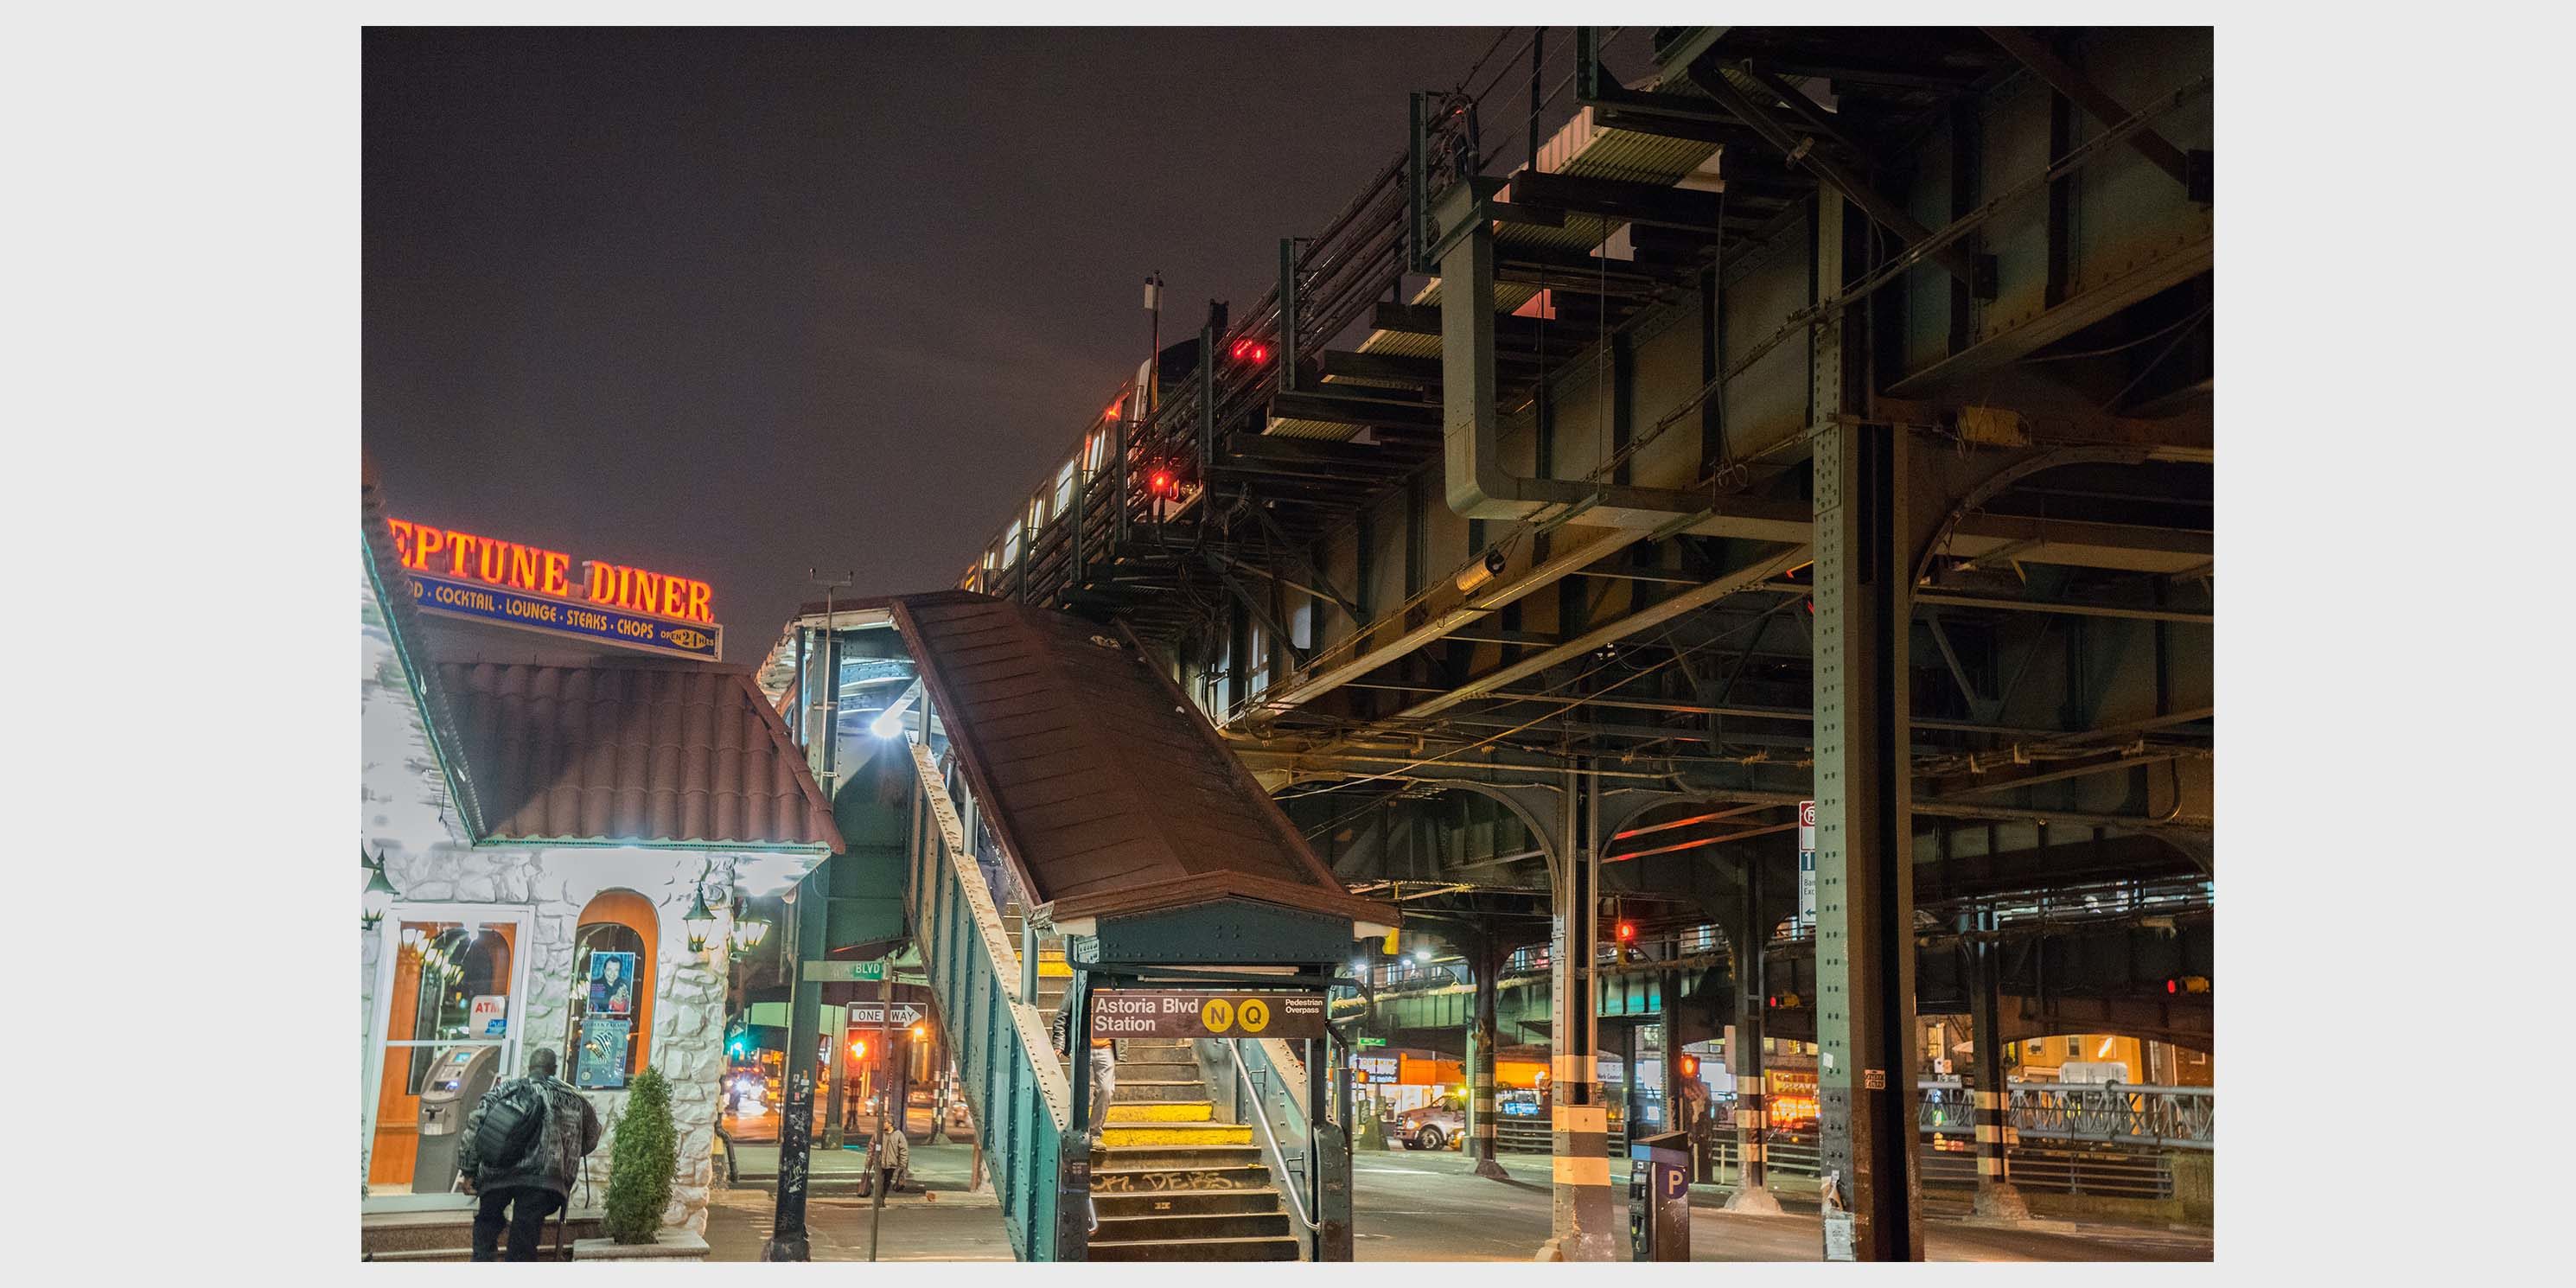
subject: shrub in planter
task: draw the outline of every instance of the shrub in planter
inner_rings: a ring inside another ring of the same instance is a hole
[[[624,1245],[653,1243],[673,1191],[676,1168],[676,1134],[670,1108],[670,1085],[658,1070],[648,1067],[633,1080],[627,1103],[615,1129],[604,1221],[607,1236]]]

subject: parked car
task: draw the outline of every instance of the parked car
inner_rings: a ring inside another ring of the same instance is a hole
[[[1425,1106],[1399,1113],[1392,1121],[1388,1132],[1390,1139],[1401,1141],[1407,1149],[1438,1149],[1458,1147],[1466,1133],[1466,1105],[1463,1097],[1453,1094],[1440,1096]]]

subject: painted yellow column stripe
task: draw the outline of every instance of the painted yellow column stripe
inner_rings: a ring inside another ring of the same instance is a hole
[[[1553,1178],[1556,1184],[1577,1185],[1596,1185],[1606,1187],[1610,1184],[1609,1160],[1605,1157],[1571,1157],[1560,1155],[1553,1159]]]
[[[1607,1126],[1607,1107],[1557,1105],[1552,1107],[1552,1126],[1555,1131],[1605,1133]]]

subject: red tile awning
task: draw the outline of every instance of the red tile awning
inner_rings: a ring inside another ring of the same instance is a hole
[[[436,663],[437,683],[454,716],[463,745],[461,759],[483,807],[487,840],[700,843],[768,848],[844,847],[827,803],[778,716],[743,671],[694,663],[610,662],[573,666],[450,660]]]

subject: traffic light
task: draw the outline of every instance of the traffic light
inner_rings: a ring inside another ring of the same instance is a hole
[[[1623,920],[1616,924],[1616,937],[1622,945],[1632,944],[1636,935],[1635,923]]]
[[[2182,994],[2205,994],[2211,992],[2211,982],[2208,977],[2193,975],[2169,977],[2165,980],[2165,990],[2169,995]]]
[[[913,1039],[920,1040],[926,1036],[926,1025],[922,1023],[916,1023],[910,1027],[910,1034]]]
[[[865,1060],[867,1053],[867,1045],[864,1039],[853,1039],[849,1044],[850,1053],[853,1060]]]
[[[1698,1076],[1700,1062],[1697,1054],[1683,1053],[1678,1060],[1678,1071],[1683,1078],[1694,1078]]]

